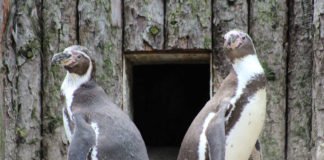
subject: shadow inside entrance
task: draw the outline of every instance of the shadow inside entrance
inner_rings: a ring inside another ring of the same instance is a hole
[[[166,64],[162,65],[142,65],[133,67],[133,89],[132,93],[133,97],[134,116],[134,120],[142,135],[148,148],[150,160],[171,160],[176,159],[182,140],[189,126],[194,118],[209,99],[209,83],[210,77],[209,64]]]

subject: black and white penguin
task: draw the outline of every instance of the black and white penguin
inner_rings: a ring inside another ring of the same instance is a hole
[[[61,86],[61,90],[62,94],[65,98],[66,105],[63,109],[63,118],[65,131],[70,144],[68,150],[68,160],[103,160],[107,159],[114,160],[148,160],[148,157],[146,148],[140,132],[128,116],[117,106],[110,100],[104,91],[94,80],[95,65],[93,60],[89,56],[90,51],[84,47],[76,45],[67,48],[61,53],[55,54],[52,59],[52,63],[57,64],[61,64],[68,71]]]
[[[188,130],[182,142],[178,157],[178,160],[241,160],[248,160],[250,156],[254,159],[251,154],[254,149],[260,150],[257,141],[264,123],[266,112],[266,80],[264,71],[259,61],[251,38],[244,32],[237,30],[232,30],[225,34],[224,50],[232,65],[232,69],[229,74],[222,83],[218,91],[206,104],[195,118]]]

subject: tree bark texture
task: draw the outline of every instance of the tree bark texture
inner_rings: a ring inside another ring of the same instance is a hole
[[[318,0],[314,0],[314,8],[313,23],[314,27],[313,48],[314,55],[313,58],[313,86],[312,90],[313,96],[312,95],[313,114],[315,114],[314,119],[312,126],[314,127],[314,136],[313,140],[315,141],[316,146],[313,153],[313,159],[319,160],[320,159],[324,159],[324,128],[324,98],[323,100],[324,92],[324,1]]]
[[[164,39],[164,7],[163,0],[138,1],[130,0],[124,0],[124,11],[125,17],[124,15],[125,25],[124,27],[125,31],[125,40],[124,38],[125,46],[125,51],[136,51],[159,50],[163,49]]]
[[[211,0],[205,0],[201,1],[191,0],[182,1],[176,0],[166,0],[166,13],[165,17],[166,21],[166,33],[165,48],[168,49],[210,49],[212,44],[211,37],[211,18],[212,14],[211,5]]]
[[[256,49],[259,55],[259,58],[266,72],[266,76],[268,81],[267,86],[267,116],[263,133],[261,137],[261,141],[263,154],[268,159],[274,160],[279,159],[285,159],[286,131],[286,79],[287,81],[286,72],[286,65],[287,53],[286,48],[287,44],[287,15],[288,9],[285,1],[280,1],[266,0],[264,1],[251,1],[250,6],[250,16],[249,27],[250,34],[255,44]]]
[[[312,139],[312,124],[312,64],[313,60],[312,41],[312,15],[313,11],[312,6],[312,0],[304,1],[306,0],[294,0],[287,5],[290,9],[289,13],[288,22],[289,27],[287,41],[287,54],[288,54],[286,79],[287,78],[287,92],[286,125],[286,139],[287,142],[286,149],[287,160],[304,160],[311,157],[311,150],[314,145]]]
[[[96,77],[98,82],[104,89],[109,96],[112,97],[114,102],[121,106],[122,98],[122,37],[122,4],[120,0],[112,0],[108,1],[104,0],[90,0],[92,1],[84,0],[79,0],[78,7],[78,22],[80,44],[87,47],[94,52],[89,56],[93,57],[96,63]]]
[[[9,21],[6,25],[11,26],[6,28],[6,31],[4,35],[3,50],[2,55],[5,71],[4,91],[4,99],[5,103],[3,107],[5,119],[4,121],[6,130],[5,145],[6,146],[5,159],[15,159],[19,160],[26,159],[39,159],[41,151],[39,147],[42,139],[41,134],[41,82],[41,44],[38,36],[40,33],[39,17],[40,1],[31,1],[18,1],[14,3],[10,2],[10,10]]]
[[[42,21],[42,30],[43,38],[42,36],[43,64],[43,90],[42,94],[43,100],[42,106],[43,110],[42,112],[43,126],[42,130],[43,136],[42,147],[44,151],[43,151],[42,155],[44,159],[66,159],[66,150],[68,143],[64,133],[62,118],[62,108],[64,104],[60,97],[60,86],[66,73],[58,66],[51,66],[51,59],[54,54],[62,51],[69,46],[78,43],[77,38],[77,27],[76,20],[77,2],[73,0],[59,1],[61,0],[43,0]]]
[[[229,0],[225,1],[207,0],[202,1],[186,0],[74,0],[0,0],[0,105],[0,158],[8,160],[42,159],[47,160],[66,159],[68,143],[64,132],[62,118],[62,108],[64,104],[60,97],[60,86],[66,72],[57,66],[51,66],[51,59],[54,53],[61,52],[68,46],[75,44],[84,45],[92,51],[91,56],[96,62],[96,79],[116,104],[123,108],[122,80],[123,76],[123,53],[135,53],[144,51],[149,54],[175,52],[179,51],[183,53],[187,51],[191,53],[208,52],[212,53],[211,65],[212,93],[216,93],[219,86],[228,73],[230,66],[222,50],[224,33],[232,29],[239,29],[249,33],[253,39],[261,62],[265,70],[268,81],[267,116],[265,125],[261,138],[261,142],[264,160],[302,160],[306,159],[319,160],[324,159],[324,8],[324,0],[288,0],[284,1],[268,0]],[[124,107],[124,112],[130,112]]]
[[[4,24],[6,20],[5,16],[7,12],[5,8],[6,8],[10,7],[8,5],[8,1],[6,1],[0,0],[0,4],[2,4],[0,7],[1,8],[0,15],[0,30],[1,28],[0,35],[0,76],[0,158],[3,159],[4,159],[5,155],[5,148],[4,144],[5,138],[4,113],[4,81],[5,76],[4,67],[2,59],[4,58],[2,58],[3,38],[4,28],[5,24]],[[7,4],[7,7],[6,6]]]
[[[212,10],[213,14],[213,43],[212,67],[213,79],[213,93],[217,92],[217,90],[220,86],[220,85],[224,78],[228,75],[230,67],[229,61],[227,59],[223,51],[223,44],[224,40],[223,37],[225,33],[232,29],[239,29],[246,32],[248,31],[248,2],[243,0],[239,0],[234,2],[230,3],[226,1],[213,1],[213,6]]]

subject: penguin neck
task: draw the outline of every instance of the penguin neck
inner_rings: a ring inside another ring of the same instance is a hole
[[[250,54],[238,59],[236,59],[234,60],[232,65],[235,72],[237,76],[238,81],[237,82],[237,87],[235,96],[231,99],[232,104],[234,104],[236,100],[240,97],[243,92],[243,90],[249,82],[250,81],[258,77],[258,75],[264,74],[263,68],[262,67],[258,59],[256,54]]]
[[[61,86],[61,91],[64,96],[65,96],[66,105],[70,118],[72,115],[71,104],[72,104],[74,92],[83,84],[91,80],[92,67],[92,63],[90,61],[90,64],[87,70],[87,71],[84,75],[80,75],[73,73],[71,73],[67,71],[67,73],[63,82]]]
[[[260,74],[264,74],[264,72],[262,67],[260,63],[256,54],[250,54],[238,59],[236,59],[234,60],[232,66],[238,77],[238,79],[243,79],[241,78],[249,79],[255,76]]]
[[[87,70],[87,71],[84,75],[80,75],[73,73],[71,73],[67,71],[67,73],[63,82],[61,86],[62,93],[66,96],[67,92],[71,91],[72,90],[73,92],[77,89],[83,84],[90,80],[91,78],[92,66],[91,62]]]

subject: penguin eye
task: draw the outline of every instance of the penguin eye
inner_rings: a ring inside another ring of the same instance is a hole
[[[244,36],[243,35],[242,40],[245,40],[246,37]]]
[[[83,55],[78,55],[77,57],[79,60],[82,56]]]

